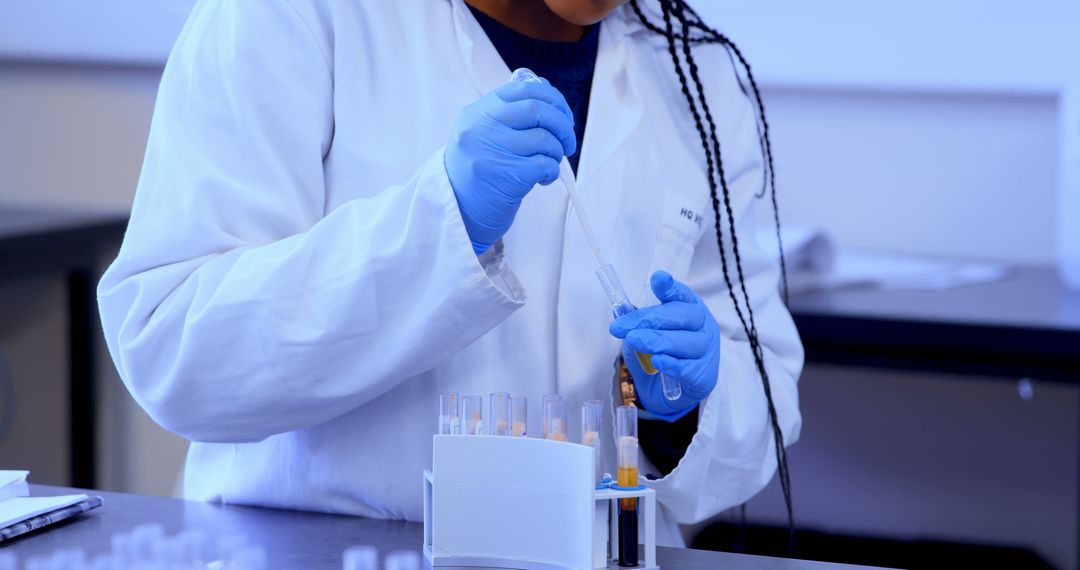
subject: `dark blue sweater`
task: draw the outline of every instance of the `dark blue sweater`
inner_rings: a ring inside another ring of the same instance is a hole
[[[521,67],[527,67],[547,80],[563,94],[574,116],[578,151],[567,159],[576,173],[584,135],[594,69],[597,56],[600,24],[592,25],[578,42],[556,42],[533,39],[517,32],[470,6],[471,10],[505,63],[511,70]],[[662,475],[667,475],[674,469],[684,455],[697,429],[698,412],[697,407],[674,423],[658,421],[639,421],[639,436],[642,449]],[[654,478],[656,474],[649,473],[647,477]]]
[[[562,42],[538,40],[516,32],[476,9],[470,6],[472,12],[505,63],[512,70],[524,66],[547,80],[563,94],[574,116],[577,152],[567,159],[576,173],[584,135],[593,76],[599,41],[599,24],[590,26],[582,38],[575,42]]]

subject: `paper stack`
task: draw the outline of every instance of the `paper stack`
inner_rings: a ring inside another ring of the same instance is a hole
[[[85,494],[36,497],[29,497],[28,471],[0,471],[0,543],[20,535],[101,506],[102,502],[101,497],[91,497]]]
[[[25,497],[29,495],[29,486],[27,482],[29,471],[0,471],[0,502],[19,497]]]

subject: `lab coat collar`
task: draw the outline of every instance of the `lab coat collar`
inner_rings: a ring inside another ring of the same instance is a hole
[[[579,188],[584,187],[603,164],[623,143],[635,129],[640,121],[643,113],[641,102],[634,92],[629,55],[630,45],[624,18],[626,7],[621,7],[604,20],[600,32],[600,40],[589,105],[589,112],[577,175]]]
[[[612,12],[601,24],[600,41],[594,74],[588,119],[577,177],[577,184],[582,187],[602,164],[625,140],[641,120],[642,106],[634,93],[628,72],[628,49],[626,36],[639,30],[641,25],[626,6],[621,6]],[[451,0],[458,45],[472,81],[481,95],[488,93],[508,81],[511,71],[506,65],[463,0]]]

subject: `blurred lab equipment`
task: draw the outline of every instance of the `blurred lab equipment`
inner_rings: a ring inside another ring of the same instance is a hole
[[[445,392],[439,394],[439,414],[438,421],[439,429],[438,433],[447,435],[451,434],[460,433],[460,407],[459,396],[457,392]]]
[[[523,437],[527,435],[528,407],[528,401],[526,397],[521,397],[515,396],[511,398],[511,413],[512,435],[516,437]]]
[[[490,394],[489,414],[488,418],[489,428],[489,435],[506,436],[511,435],[511,420],[510,397],[509,393],[503,392],[496,392]]]
[[[463,400],[463,416],[464,426],[463,433],[466,435],[480,435],[484,432],[483,423],[483,401],[481,396],[477,395],[466,395]]]

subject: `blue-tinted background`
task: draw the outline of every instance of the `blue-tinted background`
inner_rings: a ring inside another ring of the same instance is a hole
[[[1062,213],[1061,193],[1080,191],[1067,173],[1065,148],[1080,148],[1080,124],[1067,124],[1066,95],[1080,90],[1080,4],[1074,0],[737,1],[696,0],[701,15],[742,45],[762,85],[773,133],[783,221],[823,226],[841,246],[1038,265],[1054,264],[1070,223]],[[799,523],[833,531],[903,537],[925,536],[1026,546],[1061,568],[1077,565],[1077,389],[1035,381],[1031,399],[1020,398],[1016,382],[808,365],[802,381],[803,440],[790,451],[794,496]],[[191,4],[190,0],[8,0],[0,6],[0,202],[126,210],[135,187],[162,64]],[[34,378],[33,388],[19,390],[18,408],[37,412],[20,415],[9,434],[0,433],[0,467],[29,466],[37,483],[64,483],[67,470],[61,399],[65,362],[54,357],[64,334],[62,285],[45,278],[0,283],[0,351],[16,379]],[[102,354],[102,487],[168,495],[176,489],[185,442],[156,428],[131,402]],[[782,523],[782,503],[772,487],[747,508],[751,522]]]

